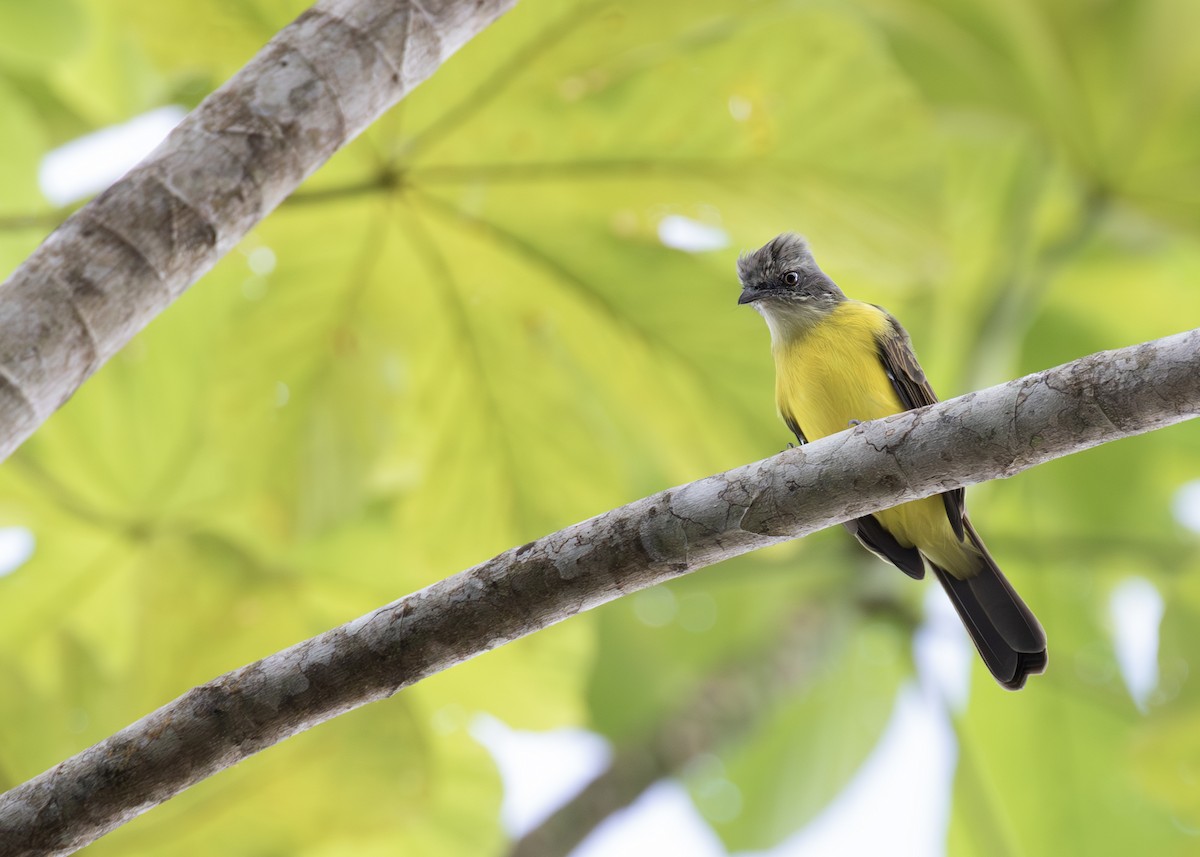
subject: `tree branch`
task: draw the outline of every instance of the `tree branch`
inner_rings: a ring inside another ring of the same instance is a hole
[[[1200,413],[1200,333],[1199,329],[1120,350],[1104,352],[950,401],[865,424],[805,446],[639,500],[507,552],[337,628],[199,686],[123,730],[0,797],[0,855],[37,855],[70,853],[193,784],[281,740],[356,707],[386,697],[438,671],[608,601],[730,557],[923,496],[1016,473],[1057,457],[1188,419]]]
[[[647,733],[617,746],[609,766],[542,822],[512,844],[507,857],[566,857],[605,819],[635,802],[648,788],[661,779],[678,774],[700,755],[714,751],[748,733],[777,700],[809,681],[830,650],[824,643],[832,623],[827,611],[802,608],[771,644],[724,665],[705,681],[671,714]]]
[[[329,157],[429,75],[456,50],[514,4],[516,0],[321,0],[279,33],[244,68],[194,110],[155,152],[100,196],[70,217],[0,286],[0,460],[8,456],[101,365],[210,267]]]

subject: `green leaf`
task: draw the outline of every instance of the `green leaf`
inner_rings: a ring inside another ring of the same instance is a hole
[[[10,784],[36,774],[195,685],[529,540],[655,491],[778,452],[790,438],[774,414],[768,336],[756,314],[736,306],[735,256],[788,228],[808,233],[824,266],[853,297],[883,304],[907,325],[935,386],[945,397],[1102,349],[1170,334],[1200,316],[1194,8],[1152,0],[1101,3],[869,0],[847,5],[703,2],[520,4],[327,165],[194,288],[110,362],[0,470],[0,524],[29,527],[38,541],[31,560],[0,580],[0,726],[0,775]],[[925,591],[862,555],[840,530],[740,559],[621,601],[468,663],[229,770],[94,846],[118,853],[484,853],[500,850],[497,776],[466,728],[482,712],[528,730],[588,724],[619,744],[671,729],[683,704],[735,665],[769,659],[803,610],[831,622],[806,678],[768,697],[687,776],[697,803],[732,847],[768,847],[824,807],[872,747],[907,668],[908,631],[862,620],[862,603],[881,596],[904,611]],[[1043,620],[1050,639],[1050,670],[1017,696],[999,692],[977,664],[950,824],[953,853],[1187,853],[1195,807],[1187,776],[1196,705],[1185,667],[1195,648],[1195,542],[1171,516],[1173,493],[1200,472],[1196,427],[1188,423],[971,489],[971,513],[1001,564]],[[34,177],[47,148],[164,103],[192,104],[234,72],[306,1],[0,3],[0,263],[14,267],[51,223]],[[1143,718],[1119,679],[1107,617],[1110,588],[1130,574],[1151,579],[1166,595],[1159,693]],[[729,246],[694,254],[663,246],[658,229],[672,215],[724,230]]]
[[[21,68],[28,71],[37,71],[77,52],[80,48],[87,34],[87,19],[76,0],[41,0],[37,3],[26,3],[19,0],[6,0],[0,3],[0,65]]]
[[[37,184],[37,165],[46,144],[44,131],[38,117],[20,97],[20,92],[0,76],[0,136],[7,140],[4,147],[5,157],[0,160],[0,225],[5,220],[11,218],[17,221],[18,230],[7,227],[5,232],[29,230],[21,217],[38,211],[45,205]],[[5,272],[22,258],[14,253],[3,252],[12,246],[8,235],[3,235],[3,241],[0,245],[0,264],[5,264]],[[22,234],[16,247],[28,248],[29,237]],[[35,223],[31,227],[35,229],[39,226]]]
[[[819,813],[842,790],[877,743],[888,720],[901,680],[907,672],[906,637],[887,625],[849,622],[832,630],[828,660],[817,665],[813,676],[767,715],[751,737],[719,754],[724,766],[719,779],[728,780],[739,800],[733,803],[706,800],[714,775],[699,765],[688,780],[695,800],[729,850],[768,849],[798,830]],[[808,652],[797,657],[818,658],[814,652]]]
[[[1186,840],[1163,808],[1145,794],[1134,777],[1136,738],[1142,719],[1121,682],[1106,625],[1109,584],[1127,573],[1125,565],[1114,558],[1077,559],[1059,561],[1056,568],[1033,566],[1027,570],[1052,577],[1055,586],[1027,587],[1018,567],[1013,575],[1050,631],[1050,666],[1046,674],[1019,694],[1005,693],[979,670],[966,716],[959,725],[960,752],[948,849],[967,855],[1015,854],[1047,855],[1079,850],[1091,853],[1118,853],[1145,848],[1156,853],[1178,853]]]

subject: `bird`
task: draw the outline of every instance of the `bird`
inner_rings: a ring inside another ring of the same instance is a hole
[[[877,305],[851,299],[819,268],[804,237],[785,232],[755,251],[742,253],[736,264],[742,290],[737,304],[750,305],[762,315],[769,330],[776,373],[775,397],[779,414],[800,445],[842,431],[860,423],[932,404],[938,400],[917,359],[908,333],[894,317]],[[1047,663],[1046,637],[1041,625],[1005,577],[966,514],[964,490],[960,488],[847,521],[845,526],[865,548],[917,580],[924,577],[927,564],[949,597],[987,668],[1002,687],[1012,690],[1022,689],[1029,675],[1043,673]]]

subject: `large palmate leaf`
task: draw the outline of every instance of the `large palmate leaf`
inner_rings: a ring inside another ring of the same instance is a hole
[[[0,785],[19,783],[195,685],[511,547],[642,495],[779,451],[789,438],[773,413],[767,333],[753,312],[735,306],[734,258],[787,228],[807,232],[823,265],[851,296],[883,304],[908,326],[930,377],[944,398],[1097,350],[1175,332],[1200,317],[1195,141],[1200,101],[1187,4],[869,0],[843,6],[789,2],[563,3],[526,0],[319,172],[206,278],[109,363],[0,470],[0,525],[26,526],[38,540],[31,560],[0,580]],[[809,820],[847,781],[879,735],[909,664],[907,627],[864,618],[861,605],[882,599],[905,614],[925,590],[877,563],[862,561],[839,532],[769,551],[612,605],[500,650],[288,743],[210,781],[94,845],[95,853],[481,854],[500,850],[498,777],[467,729],[484,711],[526,730],[586,724],[623,746],[669,731],[683,702],[747,659],[775,657],[799,610],[813,611],[830,630],[786,683],[763,690],[760,709],[708,749],[741,805],[710,800],[711,766],[683,767],[699,806],[731,848],[766,848]],[[1051,672],[1014,696],[977,677],[957,726],[963,743],[949,831],[953,853],[1185,853],[1197,810],[1188,788],[1197,707],[1186,664],[1196,648],[1197,548],[1170,515],[1173,492],[1200,472],[1196,427],[1187,426],[1092,451],[970,493],[975,523],[1049,631]],[[60,0],[0,8],[0,268],[12,269],[61,216],[38,195],[37,161],[50,146],[167,103],[193,106],[307,4],[299,2]],[[1117,671],[1108,612],[1113,586],[1136,574],[1167,592],[1159,691],[1139,714]],[[663,228],[683,223],[717,230],[699,253],[665,246]]]

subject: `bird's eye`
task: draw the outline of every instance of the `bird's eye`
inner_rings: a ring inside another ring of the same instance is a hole
[[[794,271],[788,271],[783,276],[783,282],[789,286],[796,286],[800,280],[800,275]]]

